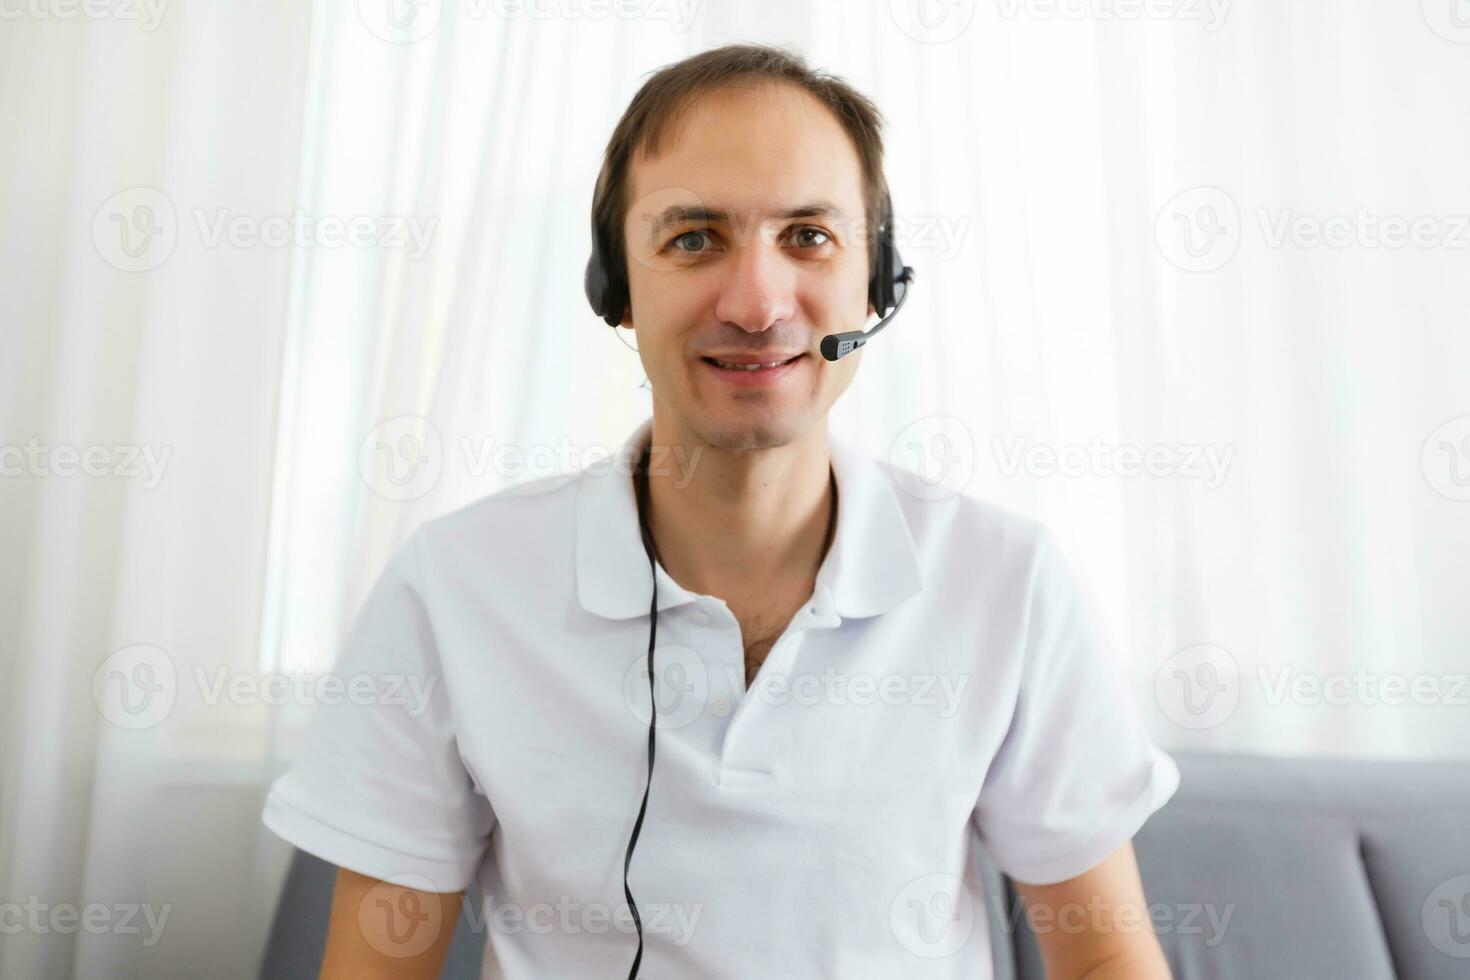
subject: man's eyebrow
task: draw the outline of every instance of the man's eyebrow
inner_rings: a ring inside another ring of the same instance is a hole
[[[727,209],[675,205],[664,209],[657,217],[657,226],[661,228],[679,224],[696,222],[715,223],[729,223],[729,213]],[[830,201],[817,200],[780,211],[769,213],[770,217],[786,220],[817,217],[834,219],[843,217],[842,210]]]

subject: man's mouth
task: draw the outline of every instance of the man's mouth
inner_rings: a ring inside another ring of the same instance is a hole
[[[734,363],[710,357],[702,358],[705,362],[722,369],[752,372],[773,369],[792,362],[806,355],[803,353],[790,358],[764,363]]]

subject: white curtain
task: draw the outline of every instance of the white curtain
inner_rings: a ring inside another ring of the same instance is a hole
[[[611,125],[649,70],[718,43],[748,39],[791,45],[869,93],[884,112],[900,251],[918,273],[912,301],[872,347],[832,423],[882,456],[950,473],[951,486],[1041,518],[1057,532],[1090,585],[1156,735],[1166,747],[1392,757],[1465,755],[1470,732],[1461,679],[1469,668],[1470,398],[1465,269],[1469,130],[1470,30],[1434,2],[1345,9],[1322,0],[1138,6],[1087,3],[645,2],[634,18],[563,3],[508,16],[489,3],[136,6],[141,21],[28,12],[0,23],[0,279],[3,580],[0,590],[0,902],[108,907],[112,930],[26,929],[0,942],[0,976],[253,976],[288,850],[258,824],[264,788],[286,765],[311,711],[346,625],[394,547],[420,522],[506,485],[610,452],[651,408],[637,357],[588,311],[581,292],[592,184]],[[1374,246],[1360,220],[1343,246],[1310,243],[1310,225],[1358,217],[1428,219],[1422,245]],[[362,233],[358,243],[331,243],[323,218]],[[1135,449],[1154,474],[1119,475]],[[1419,686],[1394,705],[1393,677]]]
[[[903,253],[919,271],[913,302],[871,350],[849,405],[875,449],[945,437],[961,462],[974,461],[969,491],[1039,517],[1058,532],[1091,586],[1160,741],[1167,747],[1375,757],[1461,756],[1470,750],[1470,575],[1470,389],[1465,264],[1470,255],[1470,188],[1461,165],[1470,146],[1470,108],[1452,96],[1470,77],[1470,23],[1446,4],[1220,3],[997,2],[951,6],[952,25],[973,17],[953,41],[938,16],[893,30],[903,4],[882,5],[868,17],[818,4],[810,57],[848,72],[889,113],[889,178],[918,246]],[[1412,222],[1422,222],[1420,245],[1402,242]]]
[[[33,451],[5,458],[0,686],[0,902],[7,903],[0,977],[245,976],[252,972],[269,909],[264,900],[266,870],[255,845],[269,710],[263,705],[205,710],[194,668],[247,677],[256,671],[291,255],[286,249],[210,244],[198,227],[228,216],[289,215],[296,197],[307,83],[308,10],[283,0],[245,5],[205,4],[115,7],[114,16],[86,16],[79,5],[8,5],[0,29],[0,317],[4,321],[0,445]],[[108,690],[120,677],[162,686],[139,717],[100,708],[123,705]]]

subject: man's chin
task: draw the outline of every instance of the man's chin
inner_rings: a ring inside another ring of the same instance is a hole
[[[704,427],[704,441],[713,448],[731,451],[756,450],[782,447],[798,441],[808,428],[798,419],[787,413],[752,413],[750,417],[710,419]]]

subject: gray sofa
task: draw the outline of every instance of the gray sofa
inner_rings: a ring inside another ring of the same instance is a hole
[[[1470,977],[1470,763],[1406,763],[1178,753],[1182,784],[1176,796],[1139,831],[1135,845],[1155,927],[1177,980],[1465,980]],[[335,867],[298,851],[287,876],[262,965],[262,978],[316,977],[321,960]],[[997,980],[1043,980],[1036,944],[1007,879],[982,859]],[[477,978],[484,936],[470,929],[462,915],[443,977]]]

